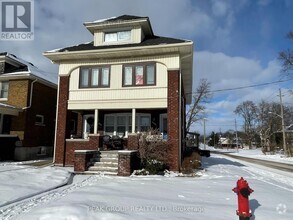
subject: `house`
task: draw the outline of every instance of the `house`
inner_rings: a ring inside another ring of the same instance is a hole
[[[54,140],[55,120],[56,116],[57,76],[40,70],[32,64],[19,58],[12,54],[3,51],[0,55],[0,144],[0,159],[10,159],[21,160],[34,159],[41,155],[52,154]]]
[[[149,18],[127,15],[121,16],[84,23],[84,25],[93,36],[93,42],[85,43],[45,52],[44,55],[59,66],[59,81],[58,110],[55,153],[55,164],[65,166],[74,164],[74,151],[79,150],[91,150],[102,149],[103,135],[118,135],[125,140],[125,149],[134,150],[138,148],[138,134],[152,128],[160,130],[168,140],[170,148],[168,153],[169,157],[169,165],[172,170],[180,170],[185,133],[185,106],[191,102],[192,85],[193,41],[156,36],[153,31]]]

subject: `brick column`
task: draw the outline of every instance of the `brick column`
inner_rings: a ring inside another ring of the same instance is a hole
[[[170,170],[175,171],[179,171],[179,147],[180,149],[179,142],[179,119],[180,121],[179,114],[179,70],[168,70],[168,103],[167,112],[168,134],[168,138],[169,152],[168,150],[169,164]]]
[[[135,133],[130,133],[129,135],[128,133],[127,149],[130,150],[136,150],[138,149],[139,141],[139,135]]]
[[[125,151],[119,151],[118,154],[118,176],[130,176],[134,170],[139,168],[139,164],[138,151],[127,151],[123,150]]]
[[[91,158],[92,158],[96,155],[98,151],[94,150],[75,150],[74,155],[75,155],[74,162],[74,171],[78,173],[79,172],[83,172],[87,170],[90,163]]]
[[[65,165],[66,145],[65,141],[66,137],[67,119],[67,103],[69,96],[69,76],[60,76],[59,81],[59,88],[58,109],[57,121],[56,132],[56,136],[55,157],[55,164],[58,165]]]

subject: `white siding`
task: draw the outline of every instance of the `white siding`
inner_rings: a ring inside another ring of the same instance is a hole
[[[73,71],[70,76],[70,86],[68,108],[71,109],[94,109],[96,108],[101,109],[124,108],[167,108],[167,67],[161,63],[157,63],[156,68],[156,86],[128,87],[122,87],[122,71],[123,65],[121,64],[111,65],[110,88],[81,89],[79,89],[79,68]]]

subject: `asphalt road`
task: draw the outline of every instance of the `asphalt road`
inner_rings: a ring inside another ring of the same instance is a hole
[[[282,170],[288,172],[293,172],[293,165],[277,162],[263,160],[251,158],[244,157],[240,156],[232,155],[228,153],[216,152],[211,152],[211,154],[220,154],[233,158],[240,160],[242,160],[251,163],[261,165],[275,169]]]

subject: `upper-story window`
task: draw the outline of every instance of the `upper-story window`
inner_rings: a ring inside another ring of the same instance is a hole
[[[0,83],[0,98],[6,98],[4,99],[8,98],[8,96],[9,82],[7,81],[3,81],[1,82]]]
[[[95,66],[91,67],[81,67],[80,70],[80,88],[92,88],[105,87],[109,87],[110,85],[110,67],[108,66],[104,66],[98,67]]]
[[[106,31],[105,35],[104,42],[109,43],[113,42],[117,42],[130,41],[131,39],[131,32],[129,29],[128,31],[124,31],[110,32],[107,33]]]
[[[155,63],[147,63],[143,64],[123,65],[123,86],[140,86],[155,85],[156,83],[156,72]]]

